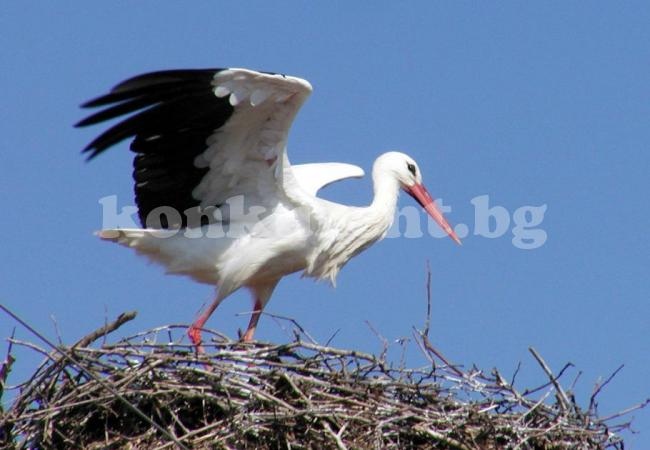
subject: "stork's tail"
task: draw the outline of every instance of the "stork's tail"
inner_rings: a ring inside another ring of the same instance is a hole
[[[105,229],[94,233],[102,240],[116,243],[135,250],[139,254],[147,257],[150,261],[161,264],[170,273],[189,276],[199,282],[215,285],[220,283],[220,276],[215,264],[221,250],[219,246],[213,245],[223,241],[211,239],[206,243],[206,239],[193,239],[187,238],[177,230],[149,229],[135,229]],[[206,251],[206,245],[208,250],[212,249],[214,251]]]

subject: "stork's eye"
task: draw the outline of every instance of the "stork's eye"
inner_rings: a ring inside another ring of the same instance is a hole
[[[415,176],[416,176],[416,169],[415,165],[411,163],[407,163],[407,168],[410,173]]]

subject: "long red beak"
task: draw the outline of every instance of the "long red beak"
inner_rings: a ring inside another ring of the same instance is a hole
[[[425,187],[421,184],[416,184],[412,186],[404,188],[406,192],[414,198],[449,236],[453,240],[460,245],[462,245],[460,240],[435,203],[433,199]]]

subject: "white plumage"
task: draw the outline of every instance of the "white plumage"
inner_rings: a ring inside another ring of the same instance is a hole
[[[85,107],[108,106],[77,125],[85,126],[130,113],[135,113],[105,132],[86,147],[93,157],[122,140],[133,136],[135,192],[143,229],[102,230],[100,237],[129,247],[164,266],[169,273],[181,274],[218,287],[215,300],[190,328],[189,336],[200,350],[200,330],[221,301],[240,287],[251,289],[255,302],[254,312],[243,340],[251,340],[261,313],[279,280],[288,274],[302,270],[304,275],[334,282],[339,271],[348,260],[384,236],[392,223],[400,188],[411,194],[456,242],[461,243],[423,186],[419,168],[413,159],[401,152],[388,152],[378,157],[373,167],[374,199],[368,207],[348,207],[316,197],[318,189],[341,179],[364,176],[363,169],[349,164],[331,163],[290,165],[286,150],[288,131],[297,112],[312,90],[308,82],[298,78],[243,69],[213,69],[156,72],[135,77],[116,86],[109,94],[87,103]]]

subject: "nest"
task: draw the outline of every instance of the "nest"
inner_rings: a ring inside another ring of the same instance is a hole
[[[545,383],[537,388],[520,392],[496,370],[486,373],[476,368],[464,371],[450,364],[431,345],[425,332],[416,332],[417,342],[431,364],[414,369],[388,363],[385,357],[316,344],[297,330],[293,342],[279,345],[261,343],[243,344],[212,332],[204,356],[196,356],[193,347],[182,343],[180,326],[162,327],[109,344],[105,336],[135,315],[124,315],[73,345],[51,351],[45,361],[20,388],[20,392],[8,411],[0,412],[0,446],[17,449],[38,448],[78,448],[95,449],[140,448],[335,449],[358,448],[407,449],[429,448],[452,449],[601,449],[624,449],[618,433],[630,423],[615,425],[596,416],[595,397],[602,385],[598,386],[588,407],[582,410],[535,351],[531,350],[545,373]],[[11,363],[10,357],[3,368],[5,377]]]

